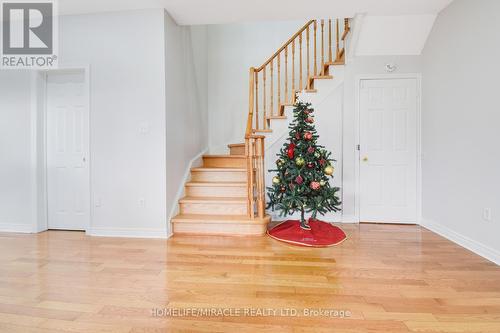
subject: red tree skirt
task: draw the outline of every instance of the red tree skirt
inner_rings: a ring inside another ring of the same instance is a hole
[[[337,245],[343,242],[347,237],[343,230],[328,223],[317,220],[309,219],[309,225],[312,230],[305,230],[300,227],[300,221],[296,220],[288,220],[267,231],[269,236],[280,241],[300,246],[313,247],[327,247]]]

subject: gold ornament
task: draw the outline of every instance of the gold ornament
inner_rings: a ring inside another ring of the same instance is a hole
[[[276,184],[280,184],[280,182],[281,182],[279,177],[278,176],[274,176],[272,180],[273,184],[278,185]]]
[[[297,157],[295,160],[296,165],[300,167],[304,165],[305,164],[305,160],[301,157]]]
[[[334,172],[334,168],[331,166],[327,166],[326,168],[325,166],[324,172],[326,175],[331,176]]]
[[[321,180],[320,183],[321,186],[325,186],[326,184],[327,183],[323,180]]]

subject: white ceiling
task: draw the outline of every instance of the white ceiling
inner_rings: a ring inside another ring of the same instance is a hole
[[[271,20],[281,20],[338,17],[351,17],[358,13],[365,13],[371,15],[400,15],[423,14],[437,14],[454,0],[307,0],[180,0],[59,0],[59,8],[62,15],[151,8],[165,8],[180,25],[211,24]]]

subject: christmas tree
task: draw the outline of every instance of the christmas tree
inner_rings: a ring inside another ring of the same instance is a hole
[[[300,211],[301,215],[300,225],[303,229],[311,230],[305,218],[305,213],[311,213],[312,219],[316,219],[318,213],[322,215],[328,212],[335,212],[340,210],[340,203],[337,193],[340,188],[331,186],[329,180],[333,179],[334,168],[332,164],[335,160],[331,158],[331,153],[325,150],[323,146],[317,144],[318,137],[314,124],[314,112],[309,103],[299,102],[295,104],[293,113],[294,119],[290,126],[289,138],[280,151],[276,163],[277,169],[268,171],[277,173],[272,180],[272,186],[267,188],[269,199],[269,208],[276,209],[284,216]]]

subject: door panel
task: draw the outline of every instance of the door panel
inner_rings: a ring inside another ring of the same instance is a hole
[[[83,72],[56,72],[47,74],[47,169],[48,191],[48,229],[85,230],[89,223],[89,177],[88,156],[89,128],[88,101],[85,84],[85,76]]]
[[[384,80],[362,80],[360,92],[360,220],[368,222],[405,223],[415,223],[417,218],[416,214],[417,208],[417,83],[415,79],[388,79]]]

